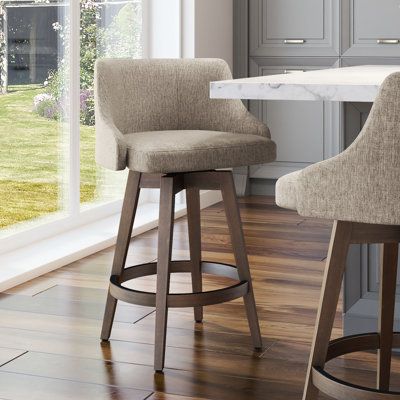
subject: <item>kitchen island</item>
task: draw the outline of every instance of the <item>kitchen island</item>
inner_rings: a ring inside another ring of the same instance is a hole
[[[366,119],[371,106],[379,91],[380,86],[386,77],[395,72],[400,72],[400,65],[364,65],[351,67],[326,69],[307,72],[289,71],[285,74],[264,76],[215,82],[210,83],[210,97],[217,99],[225,99],[299,101],[318,101],[327,104],[334,102],[342,102],[341,112],[345,114],[343,127],[337,131],[343,136],[335,139],[338,144],[329,156],[333,156],[345,148],[354,140]],[[378,291],[379,284],[378,277],[380,254],[379,246],[374,244],[367,245],[352,245],[348,259],[349,266],[346,270],[344,289],[344,334],[348,335],[375,331],[377,325]],[[238,185],[238,194],[246,193],[246,183],[248,179],[243,171],[238,171],[235,181]],[[345,112],[346,104],[354,103],[357,108],[357,113]],[[400,318],[396,315],[395,330],[400,330]],[[280,140],[274,137],[274,130],[271,129],[272,139]],[[262,167],[266,170],[273,167],[267,165]],[[298,135],[298,131],[293,131],[293,135]]]
[[[211,98],[258,100],[289,100],[357,102],[373,102],[384,79],[392,73],[400,70],[400,65],[367,65],[361,66],[328,69],[305,72],[299,72],[239,79],[215,82],[211,82]]]

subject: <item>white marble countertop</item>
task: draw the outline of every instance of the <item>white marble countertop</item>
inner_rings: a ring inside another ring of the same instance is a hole
[[[373,102],[384,79],[393,72],[400,72],[400,65],[364,65],[352,67],[337,68],[277,75],[263,76],[250,78],[211,82],[210,87],[210,98],[272,100],[294,100],[360,102]]]

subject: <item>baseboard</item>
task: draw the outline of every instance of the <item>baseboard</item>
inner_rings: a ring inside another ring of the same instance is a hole
[[[358,300],[343,316],[344,322],[344,335],[351,335],[369,332],[376,332],[378,328],[378,311],[379,303],[378,296],[374,294]],[[399,296],[396,296],[396,305],[394,327],[395,332],[400,330],[400,300]]]
[[[275,194],[276,179],[265,179],[251,178],[250,181],[250,194],[253,195],[261,195],[274,196]]]

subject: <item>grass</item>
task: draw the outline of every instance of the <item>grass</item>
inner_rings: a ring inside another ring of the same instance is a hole
[[[42,92],[42,88],[36,85],[10,87],[9,93],[0,96],[0,229],[16,223],[33,219],[62,209],[63,177],[67,167],[61,156],[66,153],[62,148],[69,145],[63,140],[65,135],[59,122],[41,117],[33,112],[33,97]],[[97,171],[94,159],[94,148],[95,142],[94,127],[81,126],[81,202],[90,202],[95,199]]]

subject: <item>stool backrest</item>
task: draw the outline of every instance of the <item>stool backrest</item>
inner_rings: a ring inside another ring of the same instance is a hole
[[[231,72],[225,61],[217,59],[145,59],[141,60],[127,59],[100,59],[96,64],[96,98],[97,112],[111,118],[114,124],[122,134],[137,132],[161,130],[183,130],[187,129],[220,130],[221,126],[221,116],[232,115],[232,109],[242,109],[241,100],[213,100],[209,98],[209,89],[210,81],[232,79]]]
[[[359,136],[353,144],[358,147],[360,139],[367,146],[373,150],[376,144],[380,143],[379,147],[386,147],[389,153],[396,149],[391,146],[396,145],[398,150],[400,150],[400,72],[396,72],[387,77],[381,86],[380,91],[375,101],[368,118]]]
[[[303,215],[340,220],[367,223],[400,225],[400,72],[389,75],[383,83],[366,122],[360,134],[348,148],[338,155],[332,158],[312,165],[302,170],[299,176],[297,188],[299,193],[296,207],[299,213]]]

